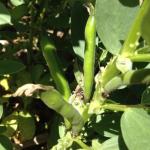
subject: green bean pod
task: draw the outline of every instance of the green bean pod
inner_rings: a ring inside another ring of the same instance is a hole
[[[150,84],[150,69],[146,68],[145,69],[133,70],[129,71],[123,75],[123,84],[127,85],[140,84]]]
[[[119,76],[119,75],[114,77],[108,82],[107,83],[104,88],[104,91],[107,93],[109,93],[117,89],[122,86],[123,86],[123,82],[121,76]]]
[[[78,133],[82,128],[84,124],[84,121],[82,117],[76,109],[70,104],[64,100],[62,96],[57,90],[53,89],[52,89],[50,90],[49,90],[45,92],[41,92],[40,97],[43,102],[50,108],[54,110],[69,121],[71,123],[72,127],[72,131],[74,134],[78,134]]]
[[[145,84],[149,85],[150,83],[150,69],[146,68],[145,69],[133,70],[131,70],[121,75],[116,76],[114,77],[108,82],[107,83],[104,87],[104,91],[107,93],[109,93],[121,87],[125,87],[131,85],[141,84]]]
[[[86,24],[85,31],[85,44],[84,65],[84,92],[85,100],[88,101],[89,101],[89,100],[91,96],[93,85],[94,77],[94,73],[95,57],[95,49],[96,45],[95,47],[96,41],[96,26],[94,13],[92,13],[89,17]]]
[[[40,43],[43,54],[44,57],[46,61],[52,77],[55,83],[56,87],[61,94],[62,94],[64,99],[67,100],[68,100],[71,94],[70,90],[69,85],[63,74],[63,71],[62,71],[58,62],[58,58],[56,52],[56,48],[52,40],[45,36],[42,36],[41,39]]]

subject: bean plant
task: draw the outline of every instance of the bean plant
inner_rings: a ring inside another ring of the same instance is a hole
[[[0,91],[0,150],[7,150],[33,149],[58,150],[149,150],[150,144],[149,140],[150,136],[150,86],[150,1],[148,0],[45,0],[6,0],[8,1],[1,0],[0,5]]]

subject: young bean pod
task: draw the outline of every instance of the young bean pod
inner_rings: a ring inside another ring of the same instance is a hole
[[[69,99],[71,93],[70,90],[69,85],[67,81],[64,76],[59,64],[58,59],[56,52],[56,48],[52,40],[45,36],[42,36],[41,39],[40,43],[43,54],[44,57],[46,61],[52,77],[53,78],[56,85],[56,87],[63,96],[64,99],[67,100]]]
[[[150,84],[150,69],[146,68],[145,69],[133,70],[129,71],[123,75],[123,84],[127,85],[142,84],[148,84],[146,85]]]
[[[89,101],[89,100],[91,96],[93,85],[94,77],[94,73],[95,57],[95,51],[96,35],[96,28],[94,12],[93,10],[89,17],[86,24],[85,31],[85,45],[86,43],[85,47],[84,62],[84,92],[85,100],[88,101]]]
[[[43,102],[50,108],[54,110],[70,122],[72,126],[72,131],[74,134],[78,134],[78,133],[82,128],[84,124],[84,121],[82,117],[76,109],[70,104],[64,100],[62,96],[57,90],[53,89],[49,90],[45,92],[41,92],[40,97]]]

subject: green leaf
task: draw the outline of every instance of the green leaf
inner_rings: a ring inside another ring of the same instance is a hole
[[[3,114],[3,104],[1,102],[0,100],[0,120]]]
[[[5,135],[8,137],[11,137],[16,131],[18,127],[18,114],[15,112],[5,117],[2,121],[1,127],[4,127],[2,128],[6,127],[6,131],[2,134]]]
[[[78,1],[74,3],[71,14],[71,33],[72,43],[74,51],[78,57],[82,59],[83,61],[84,57],[84,47],[85,49],[84,33],[85,27],[88,16],[88,14],[85,7],[83,6],[82,2]]]
[[[12,24],[11,21],[11,17],[9,12],[5,6],[0,2],[0,26],[3,25],[8,24]]]
[[[59,134],[60,138],[63,138],[65,136],[66,128],[64,125],[60,125],[59,128]]]
[[[0,150],[13,150],[12,144],[8,137],[4,136],[5,135],[0,135]]]
[[[146,87],[148,88],[143,92],[141,99],[141,103],[144,104],[150,104],[150,87]]]
[[[119,128],[120,118],[120,113],[111,113],[113,114],[109,114],[97,115],[96,118],[96,122],[97,123],[93,124],[93,130],[97,133],[102,136],[108,137],[112,137],[118,135],[120,127]]]
[[[1,124],[0,127],[0,133],[2,134],[7,130],[6,126],[5,126]]]
[[[60,127],[63,120],[61,116],[56,114],[55,113],[49,125],[50,134],[49,132],[47,143],[48,149],[53,148],[51,147],[57,144],[57,140],[60,138],[59,134],[60,136],[59,125]]]
[[[113,137],[107,140],[102,144],[101,149],[104,150],[121,150],[119,149],[118,136],[114,136],[116,137]]]
[[[16,61],[10,60],[0,60],[0,75],[11,74],[16,73],[24,69],[26,67],[21,63]]]
[[[24,0],[11,0],[9,1],[13,4],[11,5],[17,6],[21,5],[25,3]]]
[[[22,17],[26,14],[28,9],[27,6],[28,5],[23,4],[21,5],[20,5],[11,10],[12,21],[16,22],[15,21],[18,23],[19,19],[21,19],[21,17]]]
[[[149,143],[150,135],[150,129],[149,131],[150,123],[150,117],[145,110],[141,109],[138,109],[135,108],[131,109],[127,109],[122,116],[121,121],[121,129],[123,137],[124,140],[129,150],[149,150],[150,146],[150,141]]]
[[[99,150],[101,148],[102,144],[100,143],[99,142],[97,139],[93,139],[95,140],[92,140],[92,149],[95,150]]]
[[[31,75],[32,79],[35,83],[39,83],[40,78],[41,78],[44,73],[44,66],[40,64],[36,64],[38,65],[34,65],[31,70]]]
[[[33,116],[30,115],[32,114],[25,112],[21,111],[20,113],[19,111],[18,122],[18,129],[20,132],[21,140],[24,141],[32,139],[35,133],[35,128],[36,130],[35,123]]]
[[[62,13],[58,14],[60,15],[56,17],[57,16],[50,16],[49,19],[46,20],[50,22],[48,22],[51,27],[54,28],[60,28],[63,29],[61,28],[65,29],[69,27],[70,27],[70,23],[69,25],[70,19],[69,21],[70,17],[70,13],[69,15],[70,12],[69,11],[65,9]]]
[[[127,34],[132,23],[136,15],[137,11],[139,7],[138,5],[139,1],[137,0],[131,0],[133,1],[127,0],[129,1],[123,0],[97,0],[96,3],[96,13],[97,31],[99,36],[104,45],[108,51],[114,54],[118,54],[120,49],[121,49],[123,43],[127,36]]]
[[[83,72],[82,74],[83,70],[81,70],[81,65],[77,60],[76,58],[75,60],[74,67],[73,72],[74,70],[74,74],[76,81],[80,87],[83,87],[84,86],[83,79],[84,81],[83,76]]]
[[[107,140],[103,143],[102,142],[101,150],[127,150],[127,148],[124,142],[121,137],[122,136],[115,136]]]
[[[143,37],[147,42],[150,46],[150,29],[149,31],[150,23],[150,1],[148,0],[143,1],[148,4],[146,5],[145,10],[145,11],[143,15],[143,19],[141,23],[141,33]]]

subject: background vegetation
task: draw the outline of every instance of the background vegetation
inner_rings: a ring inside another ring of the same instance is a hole
[[[150,118],[149,114],[150,94],[150,64],[150,1],[128,0],[31,0],[1,0],[0,3],[0,119],[0,150],[24,149],[27,150],[45,150],[50,149],[55,150],[76,149],[99,150],[149,150],[150,144]],[[94,17],[95,21],[94,24],[91,20],[87,23],[90,17]]]

